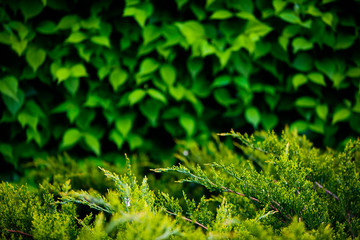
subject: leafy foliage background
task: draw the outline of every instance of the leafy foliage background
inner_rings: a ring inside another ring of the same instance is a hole
[[[281,129],[286,124],[308,134],[310,138],[324,139],[324,145],[335,146],[346,138],[360,133],[360,97],[359,88],[360,66],[358,1],[255,0],[157,1],[85,1],[20,0],[0,2],[0,63],[1,121],[0,152],[5,160],[16,167],[21,159],[67,151],[74,155],[93,154],[109,161],[116,161],[115,152],[141,151],[150,153],[154,159],[163,159],[173,150],[175,138],[202,141],[208,139],[212,133],[232,128],[250,130],[254,128]]]

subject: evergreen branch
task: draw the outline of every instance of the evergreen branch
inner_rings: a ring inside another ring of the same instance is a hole
[[[316,181],[313,183],[321,189],[324,189],[325,190],[325,194],[326,193],[333,197],[338,201],[340,201],[338,197],[333,193],[327,189],[326,189],[318,182]],[[314,180],[310,178],[312,177],[307,176],[308,179],[312,181]]]
[[[271,152],[265,150],[256,146],[240,134],[241,133],[235,132],[232,128],[230,132],[231,133],[219,133],[216,135],[223,136],[231,136],[231,137],[239,139],[243,144],[250,148],[257,150],[266,154],[270,154]]]
[[[196,221],[194,221],[186,217],[182,216],[180,217],[185,220],[195,224],[201,227],[206,230],[208,230],[208,228],[202,224]],[[171,215],[175,216],[179,216],[178,215],[172,212],[167,210],[168,209],[164,209],[164,211]]]
[[[33,238],[33,236],[31,234],[25,233],[21,231],[17,230],[5,229],[7,231],[13,233],[18,233],[25,236]]]

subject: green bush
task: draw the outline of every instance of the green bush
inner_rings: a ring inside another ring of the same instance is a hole
[[[314,147],[304,136],[285,130],[280,137],[270,132],[258,132],[254,135],[250,136],[232,132],[223,135],[230,135],[241,141],[235,145],[241,149],[241,154],[237,155],[220,142],[210,144],[207,148],[194,146],[186,152],[179,152],[179,159],[182,163],[173,167],[153,169],[157,172],[173,172],[178,174],[180,184],[185,190],[180,198],[173,197],[177,192],[152,191],[145,176],[139,184],[132,172],[129,159],[127,173],[120,176],[102,168],[99,169],[114,183],[104,195],[95,190],[71,190],[70,180],[64,182],[44,183],[38,189],[30,190],[25,186],[15,187],[7,183],[0,184],[0,226],[2,237],[15,239],[32,237],[36,239],[340,239],[357,238],[360,234],[360,181],[359,177],[360,155],[360,139],[348,142],[344,151],[338,152],[329,148],[324,152]],[[194,185],[203,186],[203,193],[200,197],[194,193],[199,191],[195,188],[186,189],[186,185]]]
[[[334,146],[346,138],[360,133],[360,105],[359,84],[360,70],[358,21],[356,17],[359,1],[320,1],[244,0],[240,2],[229,0],[189,1],[185,0],[167,1],[95,1],[17,0],[2,2],[0,6],[0,47],[2,55],[0,59],[1,124],[0,151],[5,160],[16,166],[21,158],[43,157],[67,150],[73,155],[85,156],[91,153],[109,160],[118,149],[124,152],[137,150],[151,153],[153,159],[164,159],[174,148],[173,138],[207,140],[212,133],[231,128],[252,130],[252,128],[281,129],[286,125],[324,140],[325,146]]]

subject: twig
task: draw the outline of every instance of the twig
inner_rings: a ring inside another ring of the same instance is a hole
[[[33,236],[27,233],[25,233],[21,231],[17,230],[5,229],[7,231],[13,233],[18,233],[25,236],[33,238]]]
[[[247,196],[241,193],[237,192],[234,191],[223,186],[222,187],[223,189],[229,192],[245,197],[247,197]],[[291,220],[291,218],[287,215],[283,213],[278,209],[272,205],[270,204],[268,205],[274,210],[284,215],[287,219]],[[248,198],[250,198],[252,200],[260,203],[260,200],[257,199],[253,197],[249,196]],[[272,200],[275,204],[282,208],[281,205],[273,200]],[[285,223],[283,220],[282,221]]]
[[[314,183],[320,188],[325,190],[325,192],[333,197],[337,200],[339,201],[339,198],[334,194],[330,191],[326,189],[324,189],[324,187],[317,182]]]
[[[196,221],[195,222],[192,220],[183,216],[180,217],[187,221],[191,222],[205,229],[206,230],[208,230],[208,228],[202,224]],[[165,211],[166,212],[171,215],[176,216],[178,215],[174,213],[170,211],[169,212],[166,208]]]

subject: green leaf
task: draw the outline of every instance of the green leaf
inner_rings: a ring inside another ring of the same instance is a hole
[[[332,13],[328,12],[327,13],[323,13],[321,17],[324,23],[325,23],[330,26],[334,25],[333,24],[334,17]]]
[[[308,123],[302,120],[300,120],[293,122],[290,126],[290,130],[292,131],[296,129],[297,131],[297,132],[301,133],[307,130],[309,126]]]
[[[172,65],[168,64],[165,64],[161,66],[160,70],[160,74],[163,80],[167,85],[167,86],[171,86],[175,83],[176,79],[176,70]]]
[[[301,97],[296,100],[295,103],[295,104],[297,107],[312,108],[316,106],[316,102],[314,98],[308,97],[304,96],[306,97]]]
[[[75,95],[79,88],[80,82],[79,78],[76,78],[72,77],[68,79],[64,82],[64,85],[68,91],[71,95]]]
[[[260,123],[261,117],[259,110],[255,107],[251,106],[253,107],[248,107],[245,112],[245,117],[247,121],[248,122],[252,124],[254,128],[257,128],[259,123]]]
[[[159,113],[163,106],[160,102],[150,99],[146,101],[141,103],[140,106],[140,110],[143,115],[148,119],[153,127],[156,127],[157,125],[157,121],[159,114]]]
[[[187,114],[182,114],[179,119],[179,122],[180,124],[186,132],[187,136],[192,136],[195,132],[195,127],[196,123],[194,119],[191,115]]]
[[[293,64],[294,68],[295,68],[300,71],[305,71],[303,72],[310,71],[313,67],[313,62],[312,58],[309,54],[305,53],[299,53],[301,54],[297,54],[294,60]]]
[[[349,77],[353,78],[357,78],[360,77],[360,67],[356,67],[358,68],[349,68],[346,75]]]
[[[21,56],[23,52],[24,52],[27,47],[28,42],[27,40],[23,40],[19,41],[17,39],[15,40],[11,43],[11,48],[19,55],[17,56]]]
[[[182,34],[186,39],[189,44],[191,45],[205,37],[205,30],[203,26],[199,22],[195,21],[186,21],[188,22],[180,23],[176,23],[176,25],[179,29]]]
[[[316,112],[320,119],[324,120],[325,122],[328,114],[328,106],[324,104],[322,105],[318,105],[316,108]]]
[[[109,80],[112,86],[114,91],[117,91],[119,87],[123,85],[126,81],[128,77],[128,75],[126,71],[122,69],[118,68],[115,68],[111,73],[109,77]]]
[[[271,130],[275,128],[278,123],[278,117],[274,114],[262,114],[261,117],[261,122],[264,127],[267,130]]]
[[[18,82],[16,78],[12,76],[6,76],[0,80],[0,92],[10,97],[14,100],[18,102],[19,100],[17,96],[18,88]]]
[[[287,22],[295,24],[299,24],[301,23],[301,19],[291,11],[285,11],[287,12],[283,12],[279,14],[279,17],[283,20]]]
[[[169,87],[169,91],[170,95],[174,97],[177,101],[180,101],[184,96],[186,90],[181,84],[177,84],[177,86],[173,86]]]
[[[324,78],[323,74],[316,72],[312,72],[311,74],[310,72],[307,76],[310,80],[311,81],[317,84],[324,86],[326,86],[325,78]]]
[[[252,13],[254,9],[254,5],[253,0],[240,0],[242,1],[237,1],[236,4],[236,6],[237,4],[240,10],[245,12]]]
[[[167,100],[165,96],[159,91],[155,89],[151,88],[147,90],[147,93],[154,99],[156,99],[164,103],[165,104],[167,104]]]
[[[91,42],[92,42],[98,45],[103,46],[110,48],[111,48],[111,44],[109,38],[106,36],[94,36],[90,38]]]
[[[77,64],[71,67],[70,72],[71,70],[71,76],[74,77],[84,77],[88,76],[86,69],[84,65],[79,63],[80,64]]]
[[[114,129],[110,132],[109,139],[111,140],[115,143],[118,149],[122,149],[121,148],[124,142],[124,139],[122,135],[115,129]]]
[[[158,62],[152,58],[146,58],[141,62],[139,71],[139,75],[146,75],[151,73],[157,70],[159,66]]]
[[[26,130],[27,142],[31,142],[29,141],[34,140],[40,148],[43,144],[42,139],[40,133],[36,130],[38,129],[28,128]]]
[[[326,133],[325,132],[325,123],[319,119],[316,119],[314,123],[309,125],[309,127],[312,131],[322,134]]]
[[[221,19],[219,20],[227,19],[233,17],[233,13],[227,10],[221,9],[216,11],[210,16],[210,19]]]
[[[88,133],[84,133],[86,134],[83,134],[84,139],[87,146],[98,156],[99,156],[101,151],[100,148],[100,143],[98,139],[94,136]]]
[[[298,74],[294,75],[294,76],[292,80],[293,85],[296,91],[301,85],[305,85],[303,84],[307,83],[307,77],[305,75],[301,74]]]
[[[143,140],[139,135],[132,133],[128,136],[127,140],[129,144],[130,148],[130,150],[133,150],[140,147],[143,143]]]
[[[232,104],[237,102],[237,100],[232,98],[228,90],[224,88],[219,88],[215,90],[214,93],[215,100],[220,104],[226,107]]]
[[[338,109],[334,114],[333,117],[332,124],[334,124],[338,122],[347,120],[351,115],[351,110],[350,110],[346,108],[340,108],[342,109]]]
[[[285,8],[288,3],[287,1],[279,0],[273,0],[273,2],[272,3],[275,10],[275,13],[279,13],[280,12]]]
[[[34,116],[25,111],[23,111],[17,116],[18,120],[22,127],[23,129],[25,126],[29,126],[36,131],[39,120],[40,119],[36,116]]]
[[[313,48],[313,43],[310,42],[304,38],[300,37],[296,37],[292,42],[293,52],[295,53],[299,51],[300,50],[308,50]]]
[[[142,3],[135,6],[129,6],[124,9],[123,15],[124,17],[129,16],[133,16],[140,26],[143,28],[145,25],[147,18],[151,16],[153,11],[153,7],[151,3]]]
[[[250,40],[253,41],[257,41],[262,37],[266,36],[268,33],[272,31],[272,28],[265,24],[257,20],[250,20],[246,25],[244,32],[244,33],[248,35]]]
[[[71,73],[70,69],[63,67],[59,68],[56,72],[55,75],[58,80],[58,84],[59,83],[69,78],[71,74]]]
[[[147,45],[151,42],[155,40],[161,36],[161,29],[154,25],[146,25],[143,29],[143,36],[144,40],[143,44],[146,45]]]
[[[43,34],[51,34],[56,33],[57,29],[57,25],[54,22],[46,20],[47,21],[44,21],[40,22],[38,26],[36,27],[36,31]]]
[[[126,115],[121,115],[117,120],[116,118],[115,125],[117,130],[121,133],[124,138],[125,139],[126,139],[133,125],[134,119],[134,115],[130,114],[124,114]]]
[[[21,1],[20,2],[19,7],[21,11],[24,16],[25,20],[26,21],[31,18],[36,16],[42,11],[44,6],[41,2],[42,1],[37,0],[33,1],[23,0]]]
[[[81,32],[72,32],[69,37],[65,40],[65,42],[70,43],[79,43],[85,40],[86,38],[87,40],[87,35],[85,33]]]
[[[26,59],[26,60],[33,70],[35,73],[39,67],[44,63],[46,56],[46,51],[41,48],[31,46],[27,49],[25,57]]]
[[[146,91],[142,89],[137,89],[133,91],[132,91],[129,96],[129,100],[130,106],[131,106],[142,100],[145,96],[146,95]]]
[[[191,58],[187,60],[187,67],[189,71],[192,78],[195,79],[198,74],[202,69],[203,67],[203,63],[202,59],[196,58]]]
[[[0,152],[3,156],[7,156],[8,157],[13,158],[13,149],[11,145],[4,143],[0,143]]]
[[[336,43],[335,44],[334,49],[338,50],[341,49],[347,49],[352,46],[357,38],[356,36],[352,35],[343,34],[339,33],[336,39]]]
[[[15,115],[22,106],[24,102],[25,96],[25,94],[21,90],[20,88],[17,92],[17,97],[18,101],[17,101],[10,97],[4,94],[2,94],[2,98],[7,108],[13,116]]]
[[[64,133],[62,141],[61,148],[65,148],[71,146],[72,146],[78,142],[82,137],[83,135],[79,130],[74,128],[70,128]]]
[[[215,88],[216,87],[223,87],[229,85],[231,82],[231,77],[228,75],[222,75],[218,77],[217,77],[211,85],[211,87]]]
[[[60,21],[57,26],[57,28],[63,30],[70,29],[79,24],[79,17],[76,15],[66,15],[68,16],[64,16]]]
[[[0,32],[0,43],[7,44],[5,45],[10,45],[15,41],[17,41],[17,37],[13,34],[11,34],[7,32]]]

